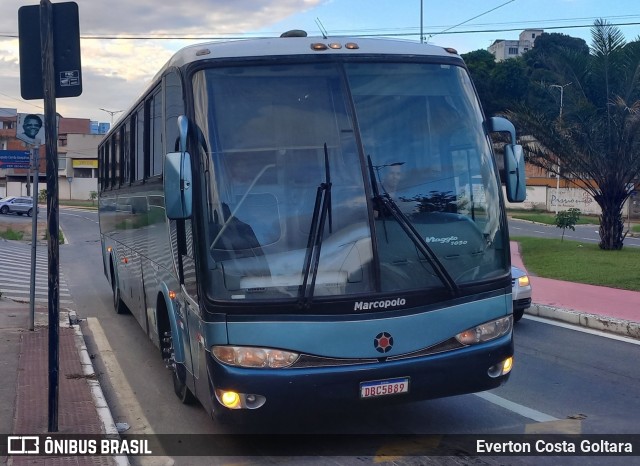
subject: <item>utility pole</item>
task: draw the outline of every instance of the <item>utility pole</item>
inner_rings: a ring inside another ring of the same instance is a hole
[[[554,88],[558,88],[560,91],[560,101],[559,118],[562,119],[563,113],[563,100],[564,88],[572,84],[572,81],[564,85],[551,84],[549,87]],[[558,210],[559,193],[560,173],[560,162],[558,158],[558,169],[556,175],[556,195],[555,212],[557,216]]]

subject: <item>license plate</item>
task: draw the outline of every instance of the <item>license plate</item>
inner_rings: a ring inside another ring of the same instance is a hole
[[[409,378],[401,378],[373,381],[362,382],[360,385],[360,398],[371,398],[383,396],[398,395],[404,393],[408,393],[409,389]]]

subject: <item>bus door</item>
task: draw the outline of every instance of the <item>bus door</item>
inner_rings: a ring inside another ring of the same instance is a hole
[[[176,308],[176,315],[178,330],[181,334],[183,361],[176,361],[183,363],[188,372],[198,377],[197,362],[192,361],[192,355],[198,356],[197,346],[198,340],[196,336],[200,320],[197,291],[192,229],[192,219],[170,220],[172,246],[174,251],[180,284],[181,292],[176,294],[176,298],[179,304]]]

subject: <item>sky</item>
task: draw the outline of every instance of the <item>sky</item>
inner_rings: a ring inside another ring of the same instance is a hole
[[[182,47],[216,38],[274,37],[289,29],[304,29],[311,35],[320,35],[321,27],[331,36],[360,35],[389,35],[403,39],[419,41],[421,31],[426,42],[457,49],[460,54],[487,48],[497,39],[516,40],[523,29],[538,28],[591,41],[590,29],[595,19],[602,18],[619,27],[628,42],[640,38],[640,3],[635,0],[463,0],[282,0],[111,0],[104,2],[93,0],[75,0],[79,7],[83,92],[79,97],[56,99],[57,112],[65,117],[111,122],[110,112],[126,110],[147,86],[154,75],[171,56]],[[19,113],[45,113],[43,100],[25,100],[21,99],[18,34],[18,10],[21,6],[40,5],[38,0],[0,0],[0,108],[16,108]]]

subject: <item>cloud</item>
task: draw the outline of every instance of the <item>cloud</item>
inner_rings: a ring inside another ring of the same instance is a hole
[[[67,117],[88,118],[110,121],[110,117],[105,118],[97,108],[127,108],[147,85],[149,81],[176,50],[199,40],[188,41],[148,39],[124,39],[131,36],[147,37],[162,35],[180,36],[195,35],[200,37],[247,33],[265,28],[292,15],[318,6],[328,0],[184,0],[177,2],[142,0],[110,0],[106,2],[91,0],[75,0],[79,8],[83,82],[83,95],[72,99],[57,99],[58,112]],[[40,106],[41,102],[20,102],[18,39],[9,36],[18,34],[18,8],[37,5],[36,0],[0,0],[0,63],[3,71],[0,80],[0,107]],[[89,35],[108,38],[88,39]]]

